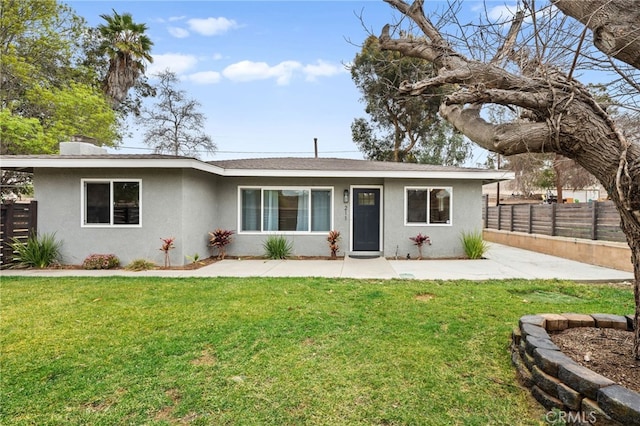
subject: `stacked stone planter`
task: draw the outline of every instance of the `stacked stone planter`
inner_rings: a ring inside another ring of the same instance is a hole
[[[572,420],[572,424],[587,424],[625,426],[640,425],[640,394],[625,388],[577,363],[567,356],[552,341],[548,333],[575,327],[613,328],[632,331],[634,326],[632,316],[622,316],[603,314],[588,314],[550,314],[528,315],[520,318],[519,325],[512,333],[512,361],[523,384],[530,389],[533,397],[548,410],[558,409],[567,413],[566,419]]]

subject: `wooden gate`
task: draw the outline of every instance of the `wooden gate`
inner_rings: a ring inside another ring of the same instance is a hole
[[[25,241],[32,233],[37,233],[37,201],[32,201],[28,203],[4,203],[0,204],[1,215],[0,219],[0,267],[5,267],[13,261],[13,251],[10,245],[15,238],[21,241]]]

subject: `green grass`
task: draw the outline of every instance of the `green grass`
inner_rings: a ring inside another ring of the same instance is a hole
[[[510,332],[522,315],[541,312],[632,313],[633,303],[631,287],[577,284],[555,281],[524,281],[456,282],[307,279],[12,278],[1,278],[0,362],[0,424],[27,425],[91,424],[96,425],[144,424],[341,425],[395,424],[400,425],[539,425],[544,412],[516,382],[508,351]]]

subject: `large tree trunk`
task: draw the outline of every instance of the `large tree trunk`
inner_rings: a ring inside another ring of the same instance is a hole
[[[409,94],[419,95],[428,88],[445,86],[452,89],[440,108],[440,114],[473,142],[491,151],[506,155],[534,152],[545,153],[554,152],[573,159],[598,179],[606,189],[621,215],[621,225],[631,249],[635,275],[634,291],[636,304],[635,317],[636,325],[640,314],[640,209],[640,147],[627,140],[616,128],[615,124],[584,86],[551,67],[546,67],[539,63],[524,64],[521,74],[511,73],[500,67],[501,52],[490,62],[484,63],[468,59],[453,49],[424,14],[421,0],[409,5],[400,0],[384,0],[413,20],[425,34],[426,38],[407,38],[391,39],[387,25],[379,38],[382,49],[396,50],[406,55],[422,58],[432,62],[439,71],[436,77],[418,82],[404,84],[402,89]],[[480,112],[484,103],[516,106],[525,111],[518,121],[502,124],[492,124],[483,119]],[[640,331],[636,326],[634,356],[640,360]],[[510,43],[516,38],[510,31],[504,48],[510,51]],[[515,21],[523,18],[517,15]]]
[[[103,83],[103,91],[108,98],[113,109],[117,109],[119,105],[123,102],[127,95],[129,90],[135,83],[140,74],[136,64],[129,58],[123,57],[118,57],[110,61],[109,69],[107,74]]]

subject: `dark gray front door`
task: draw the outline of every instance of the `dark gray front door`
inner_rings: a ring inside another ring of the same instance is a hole
[[[353,214],[353,251],[380,251],[380,188],[354,188],[352,196]]]

